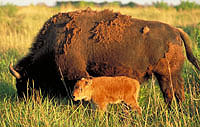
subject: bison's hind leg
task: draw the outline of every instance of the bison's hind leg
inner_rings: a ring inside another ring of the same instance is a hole
[[[158,80],[160,87],[164,97],[165,101],[169,106],[170,107],[173,97],[174,95],[178,101],[178,102],[182,102],[184,99],[184,84],[183,80],[181,76],[181,71],[183,67],[184,61],[184,56],[181,45],[169,43],[169,49],[167,53],[165,53],[165,57],[160,59],[156,66],[155,66],[153,71]]]
[[[162,92],[164,97],[165,101],[168,105],[170,107],[174,96],[175,96],[178,103],[183,101],[185,99],[184,92],[184,88],[183,81],[181,76],[176,74],[177,75],[166,76],[156,75],[157,78]]]

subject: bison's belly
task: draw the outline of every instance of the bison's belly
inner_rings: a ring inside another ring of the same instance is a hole
[[[139,80],[141,82],[143,82],[148,74],[147,72],[141,72],[137,70],[134,70],[132,67],[123,65],[116,65],[105,63],[90,63],[87,68],[87,72],[88,72],[90,76],[98,77],[101,76],[125,76],[133,78]]]

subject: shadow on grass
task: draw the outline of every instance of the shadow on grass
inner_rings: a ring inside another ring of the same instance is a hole
[[[6,82],[4,82],[0,81],[0,101],[2,102],[5,98],[9,98],[14,99],[16,96],[17,95],[16,90],[12,85]]]

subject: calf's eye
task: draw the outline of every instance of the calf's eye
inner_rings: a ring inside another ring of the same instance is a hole
[[[90,83],[87,81],[86,80],[85,85],[88,85]]]

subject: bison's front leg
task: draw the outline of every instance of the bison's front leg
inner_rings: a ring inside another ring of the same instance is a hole
[[[68,55],[61,55],[57,56],[56,62],[57,61],[58,72],[61,80],[62,80],[62,84],[65,88],[66,90],[66,94],[69,96],[71,96],[71,92],[73,91],[74,86],[77,81],[83,77],[89,77],[89,75],[86,69],[87,68],[85,60],[80,54],[76,53],[70,53],[69,51]]]
[[[86,69],[86,64],[85,63],[80,61],[81,60],[77,60],[77,62],[75,62],[71,63],[71,64],[67,70],[67,76],[68,80],[75,80],[80,79],[84,77],[89,77],[89,75]]]
[[[87,67],[87,63],[85,59],[82,55],[79,54],[81,53],[69,53],[67,56],[63,55],[59,56],[57,62],[61,75],[62,75],[68,80],[77,80],[82,78],[83,77],[88,77],[89,75],[86,69]]]

